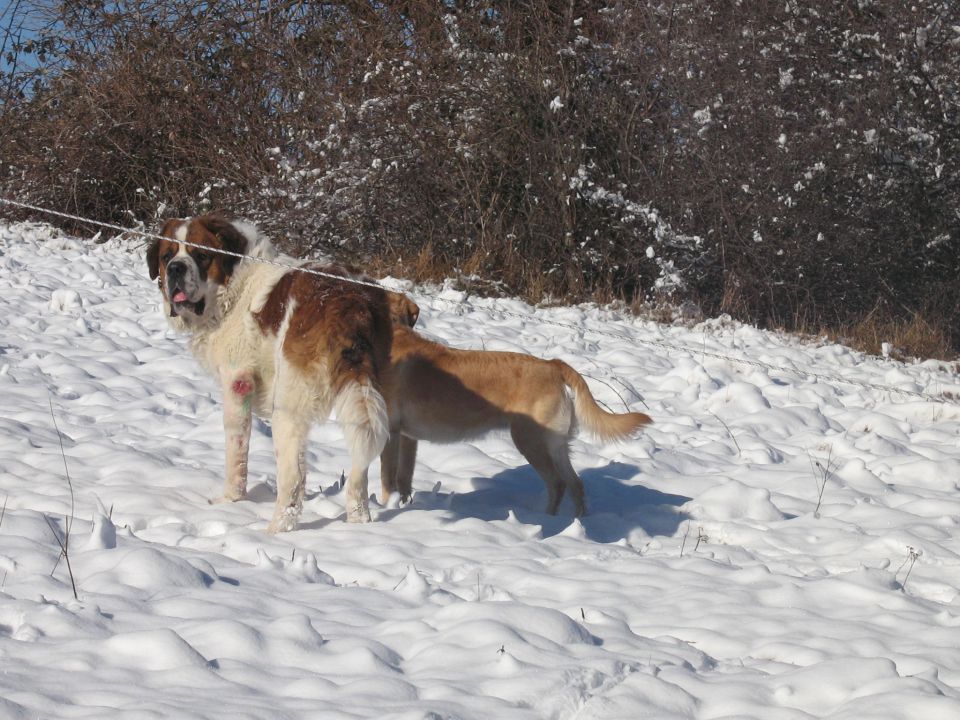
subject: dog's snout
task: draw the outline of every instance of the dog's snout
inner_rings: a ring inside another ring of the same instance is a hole
[[[167,265],[166,272],[168,277],[168,281],[171,282],[185,277],[187,270],[186,264],[182,261],[178,260],[174,260]]]

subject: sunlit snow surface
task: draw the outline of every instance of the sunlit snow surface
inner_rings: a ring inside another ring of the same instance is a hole
[[[940,362],[908,365],[863,356],[837,345],[815,346],[728,322],[664,327],[596,308],[533,309],[519,302],[414,291],[424,333],[457,347],[515,350],[562,358],[586,375],[596,396],[611,409],[648,411],[656,423],[635,441],[606,445],[575,439],[572,459],[585,481],[590,515],[576,522],[566,503],[557,518],[543,514],[546,491],[505,435],[449,446],[421,444],[412,505],[386,508],[372,501],[373,524],[347,525],[338,480],[348,461],[341,433],[332,421],[312,430],[307,495],[301,530],[277,537],[264,534],[274,498],[270,425],[256,422],[251,452],[251,498],[235,504],[208,504],[221,493],[223,446],[218,390],[167,326],[137,243],[113,241],[100,245],[60,237],[41,225],[0,225],[0,548],[0,718],[424,718],[813,718],[957,720],[960,709],[960,406],[812,378],[807,371],[960,398],[960,380]],[[69,557],[80,599],[75,601],[57,540],[72,513]],[[718,351],[797,370],[768,371],[709,358]],[[667,350],[638,341],[683,344],[689,351]],[[76,494],[72,511],[65,464]]]

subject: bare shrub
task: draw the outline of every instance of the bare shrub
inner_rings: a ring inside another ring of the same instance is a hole
[[[216,1],[199,6],[187,0],[104,3],[21,1],[39,20],[30,46],[9,22],[5,40],[15,52],[0,81],[0,190],[9,195],[104,220],[145,222],[220,206],[254,219],[294,252],[324,251],[419,279],[446,277],[535,299],[695,302],[708,314],[725,311],[747,321],[790,328],[856,326],[881,302],[894,322],[934,316],[950,349],[960,334],[960,64],[960,5],[934,0],[900,2],[660,3],[513,1],[296,2]]]

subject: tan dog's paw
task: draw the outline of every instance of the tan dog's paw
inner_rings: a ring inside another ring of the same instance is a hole
[[[382,500],[382,507],[386,509],[397,509],[404,504],[403,498],[401,496],[398,492],[392,492]]]

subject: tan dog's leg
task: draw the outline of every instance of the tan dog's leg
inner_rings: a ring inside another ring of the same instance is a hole
[[[553,515],[557,513],[565,488],[563,481],[554,465],[549,448],[545,441],[544,430],[532,423],[515,422],[511,427],[511,436],[517,448],[541,477],[547,487],[548,497],[547,513]]]
[[[249,446],[252,422],[251,400],[255,390],[254,377],[251,372],[240,372],[230,377],[223,388],[224,404],[223,417],[226,451],[226,470],[223,501],[234,501],[242,499],[246,496]]]
[[[276,408],[273,413],[272,426],[277,467],[277,500],[274,514],[267,532],[274,533],[295,530],[302,508],[305,480],[304,452],[309,423],[287,408]]]
[[[572,466],[569,457],[569,446],[564,442],[553,449],[552,456],[553,463],[564,483],[563,487],[569,490],[574,504],[577,517],[583,517],[587,513],[584,488],[582,480]]]
[[[399,453],[396,471],[396,488],[400,494],[401,500],[405,502],[410,500],[412,496],[412,479],[414,472],[418,443],[416,439],[406,436],[401,436],[399,442]]]
[[[381,462],[381,496],[380,501],[385,504],[392,493],[396,492],[397,488],[397,467],[399,456],[399,448],[401,435],[398,433],[391,433],[387,442],[380,456]]]
[[[382,495],[381,502],[385,503],[392,493],[399,492],[401,502],[406,502],[410,500],[412,493],[412,481],[418,444],[416,439],[397,433],[392,433],[381,455],[381,488]]]

